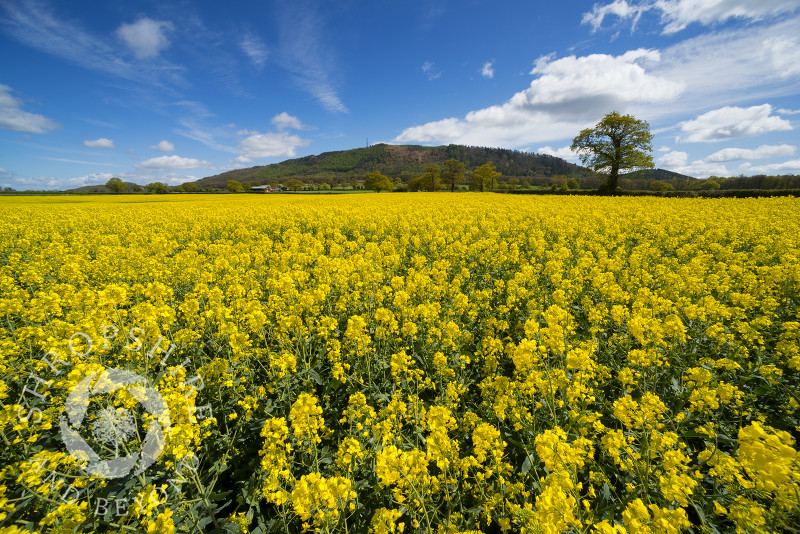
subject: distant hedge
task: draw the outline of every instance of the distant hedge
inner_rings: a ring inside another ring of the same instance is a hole
[[[793,196],[800,197],[800,189],[762,190],[753,190],[749,189],[739,190],[721,190],[695,191],[671,191],[665,192],[643,191],[617,191],[612,196],[650,196],[676,198],[749,198]],[[602,195],[604,194],[596,190],[578,190],[554,191],[546,189],[538,190],[520,190],[494,191],[500,193],[523,195]]]

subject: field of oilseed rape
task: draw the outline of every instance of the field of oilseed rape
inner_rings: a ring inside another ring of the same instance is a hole
[[[800,516],[800,201],[791,198],[734,200],[425,194],[264,195],[1,198],[0,207],[0,532],[217,532],[656,533],[798,532]]]

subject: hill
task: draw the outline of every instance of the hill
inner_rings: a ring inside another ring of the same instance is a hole
[[[297,178],[307,182],[345,183],[363,179],[368,173],[376,170],[392,178],[399,178],[404,182],[423,173],[428,164],[441,164],[448,159],[457,159],[464,163],[468,172],[490,161],[505,178],[518,177],[521,182],[534,184],[549,182],[549,178],[556,175],[563,175],[580,179],[593,177],[592,171],[553,156],[528,153],[504,149],[454,145],[431,147],[412,145],[397,145],[377,144],[370,147],[330,152],[287,160],[281,163],[234,170],[201,179],[195,182],[200,187],[224,188],[229,180],[247,181],[252,185],[268,184],[273,181],[280,182],[290,178]]]
[[[89,185],[65,190],[64,193],[77,194],[108,194],[113,193],[103,184],[97,184],[93,185]],[[140,185],[132,182],[124,182],[126,189],[126,194],[142,192],[144,188]]]
[[[619,178],[621,179],[638,180],[659,180],[663,181],[676,180],[698,180],[690,176],[663,169],[644,169],[628,173],[621,174]]]
[[[645,169],[619,175],[619,188],[629,190],[649,190],[652,182],[656,181],[668,183],[676,190],[688,190],[697,189],[703,181],[699,179],[686,175],[663,169]]]

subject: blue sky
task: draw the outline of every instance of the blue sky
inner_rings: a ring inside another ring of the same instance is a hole
[[[176,184],[233,169],[278,162],[288,158],[379,143],[438,145],[452,143],[509,148],[557,155],[577,162],[568,149],[573,137],[614,109],[648,121],[654,134],[655,165],[694,176],[800,173],[800,0],[637,0],[545,2],[526,0],[360,0],[162,1],[0,0],[0,186],[21,189],[62,189],[107,181],[113,175],[142,185],[156,180]]]

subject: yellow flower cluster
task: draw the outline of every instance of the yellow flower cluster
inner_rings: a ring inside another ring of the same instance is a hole
[[[319,529],[336,523],[342,510],[349,508],[355,498],[355,493],[351,488],[351,481],[343,477],[334,477],[327,479],[318,473],[311,473],[301,477],[296,483],[291,495],[292,504],[295,512],[303,522],[304,529],[311,527]]]
[[[333,195],[1,198],[0,208],[0,530],[190,532],[206,529],[247,532],[578,532],[789,532],[800,520],[800,240],[800,201],[790,198],[736,200],[419,194],[411,195]],[[118,480],[87,471],[103,459],[155,457],[152,465],[139,462]],[[69,450],[61,435],[72,428],[92,447]],[[99,380],[108,371],[131,373],[126,380]],[[74,391],[93,392],[88,406]]]

